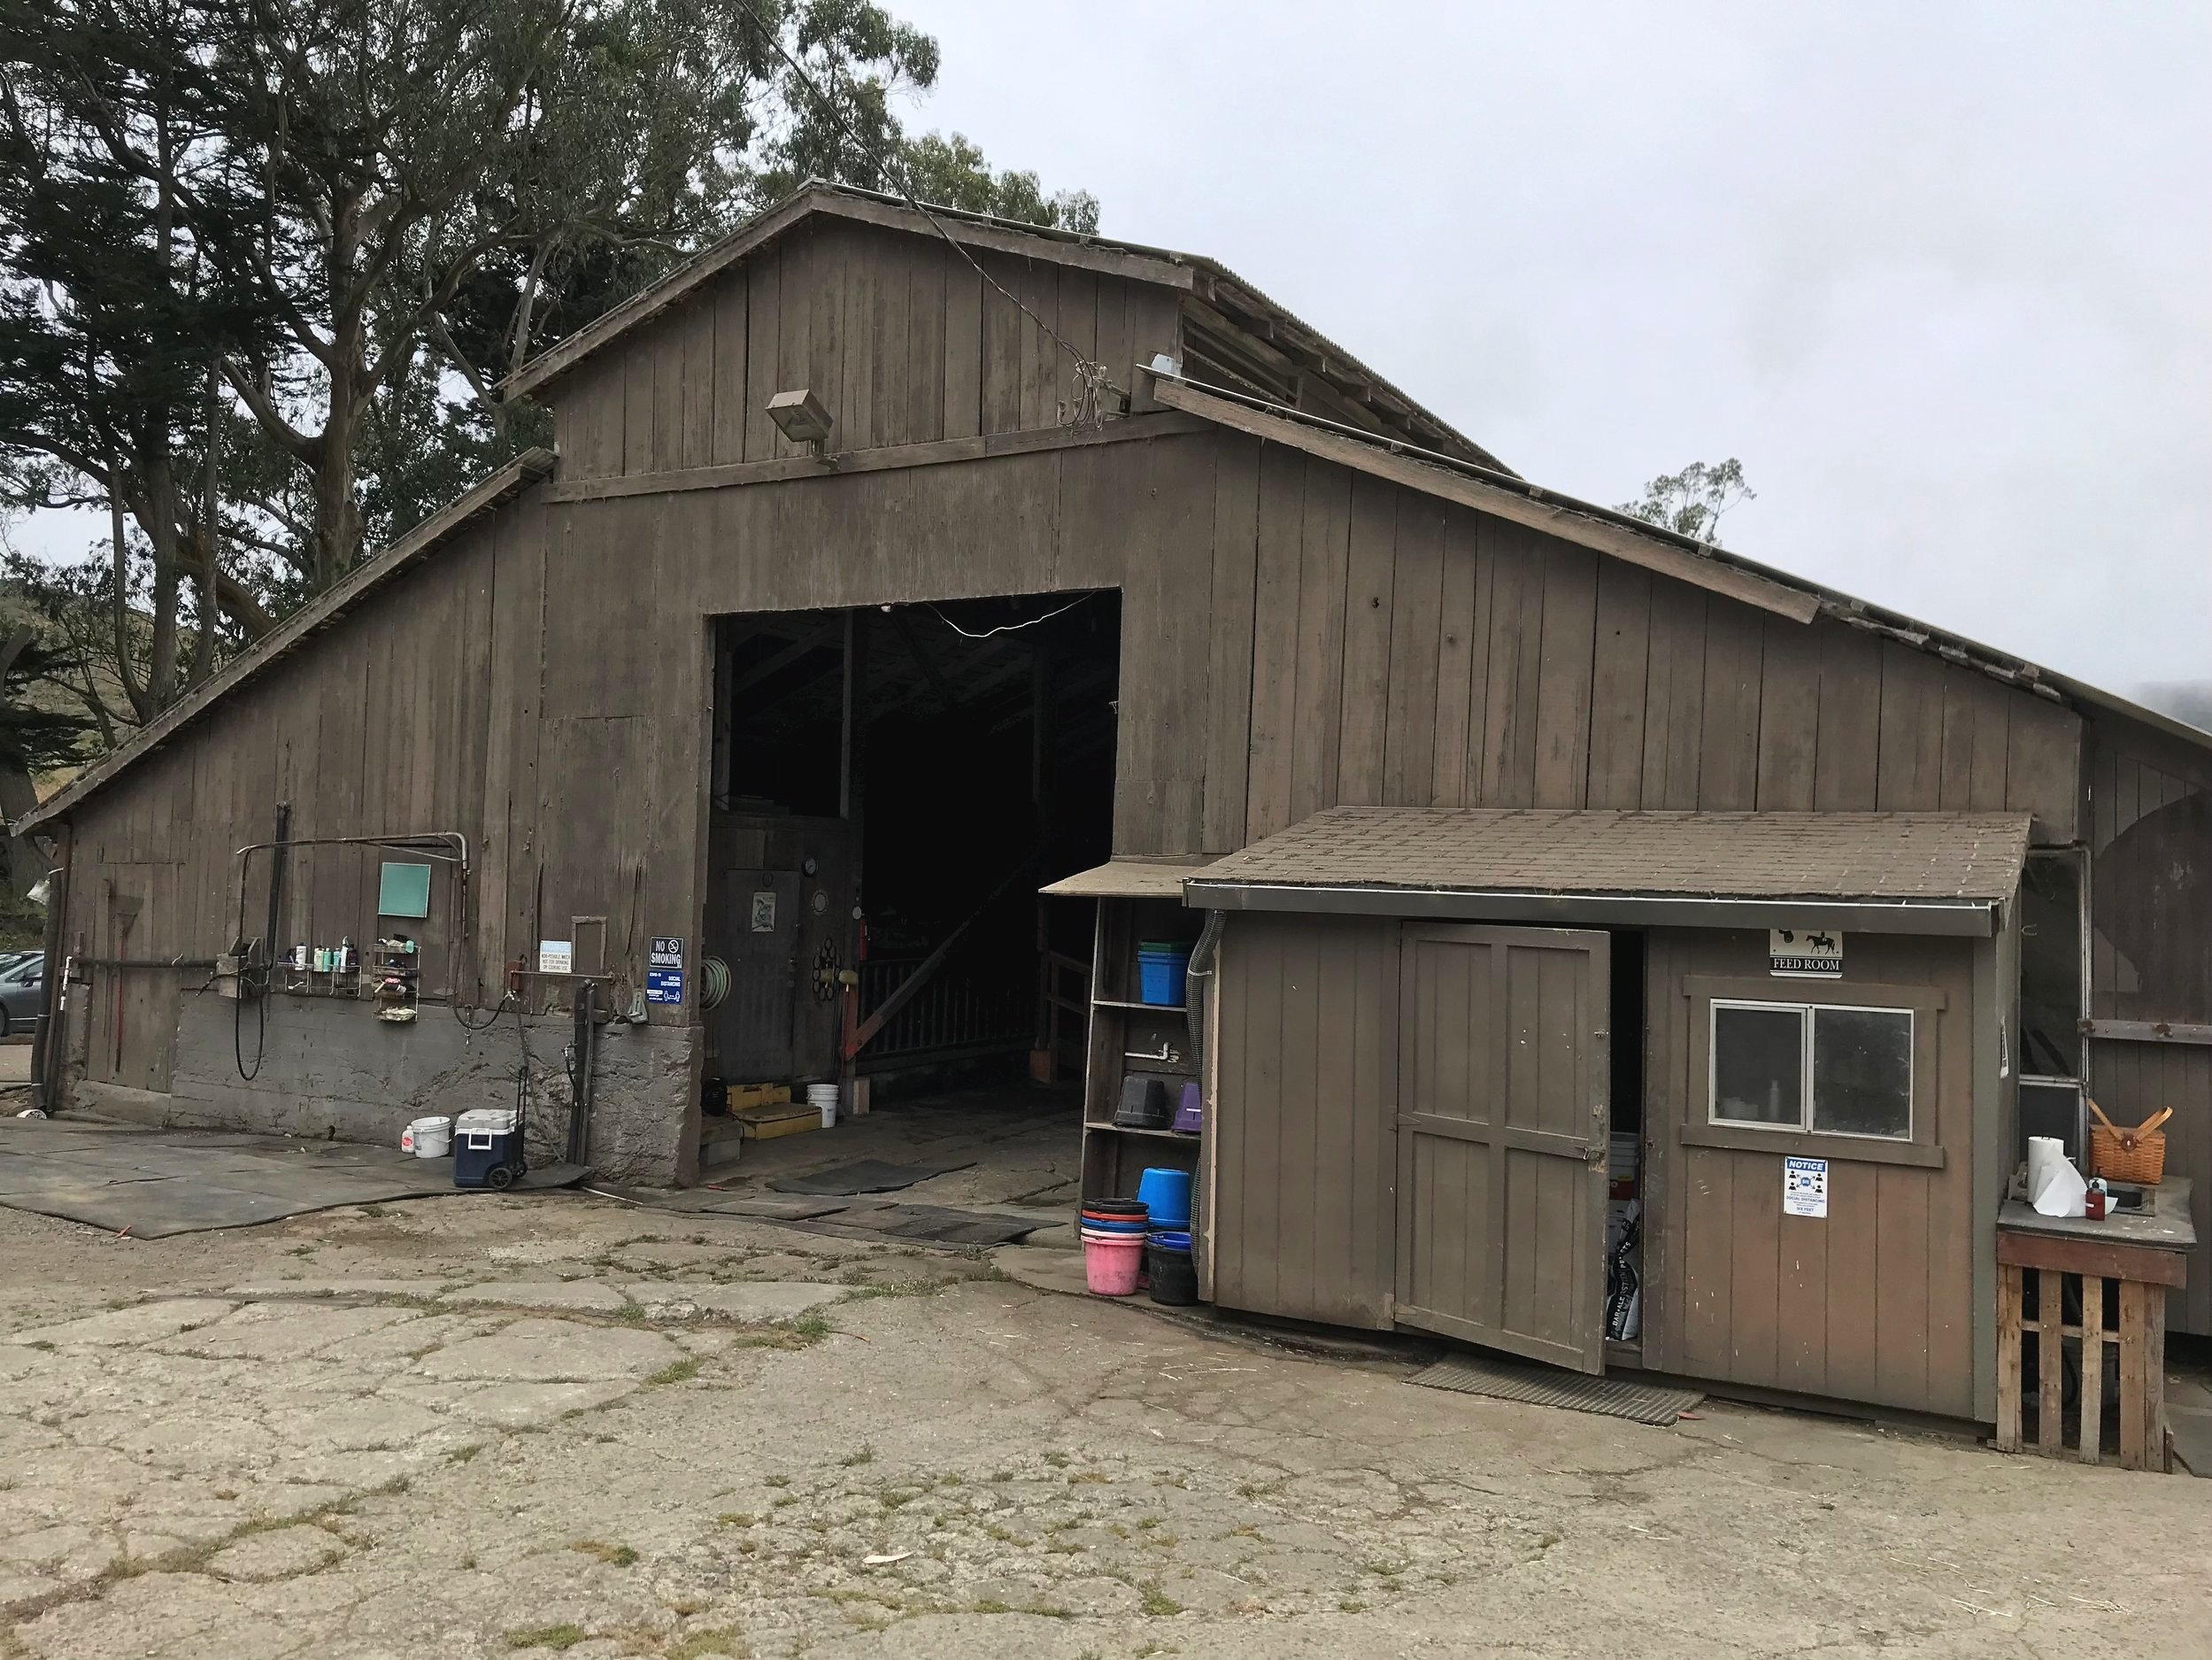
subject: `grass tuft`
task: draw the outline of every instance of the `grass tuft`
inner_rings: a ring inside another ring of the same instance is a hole
[[[585,1539],[571,1542],[571,1550],[590,1556],[610,1565],[623,1567],[634,1565],[640,1558],[638,1551],[626,1544],[612,1543],[593,1539]]]
[[[504,1635],[507,1647],[512,1649],[541,1648],[563,1651],[584,1641],[587,1634],[582,1627],[572,1622],[551,1625],[510,1630]]]

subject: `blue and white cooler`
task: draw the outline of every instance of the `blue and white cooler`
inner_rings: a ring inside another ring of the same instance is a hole
[[[457,1188],[487,1188],[505,1191],[527,1170],[520,1115],[514,1108],[474,1109],[462,1113],[455,1122],[453,1136],[454,1184]]]

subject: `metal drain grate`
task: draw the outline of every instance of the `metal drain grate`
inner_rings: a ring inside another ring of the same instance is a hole
[[[1548,1367],[1527,1366],[1453,1355],[1407,1379],[1412,1384],[1517,1401],[1615,1417],[1657,1426],[1671,1425],[1680,1414],[1695,1407],[1703,1396],[1698,1392],[1567,1372]]]

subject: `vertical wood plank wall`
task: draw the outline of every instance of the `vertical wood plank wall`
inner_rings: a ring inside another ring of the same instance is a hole
[[[1551,540],[1237,435],[1192,434],[921,467],[562,505],[532,493],[489,517],[256,681],[80,813],[81,877],[146,888],[129,954],[212,954],[233,932],[215,916],[231,847],[265,838],[274,801],[289,793],[297,836],[457,827],[481,837],[480,949],[488,976],[535,939],[537,922],[602,913],[622,940],[694,927],[702,741],[709,695],[705,618],[719,614],[1114,587],[1125,596],[1114,845],[1127,853],[1226,852],[1341,799],[1396,804],[1718,807],[1812,802],[1822,808],[2023,807],[2053,837],[2073,833],[2075,716],[1957,667],[1896,652],[1838,622],[1791,625]],[[320,941],[331,908],[359,919],[371,861],[303,856],[293,903],[328,902],[287,921],[289,937]],[[73,929],[104,926],[115,907],[84,889],[72,895]],[[188,860],[174,790],[209,827]],[[1925,768],[1931,745],[1967,768]]]
[[[1783,1147],[1771,1153],[1682,1145],[1677,1127],[1706,1116],[1705,1078],[1692,1075],[1692,1008],[1682,982],[1690,975],[1766,977],[1767,939],[1747,932],[1660,930],[1648,934],[1646,1113],[1649,1185],[1661,1208],[1646,1224],[1645,1364],[1657,1370],[1966,1418],[1973,1417],[1972,974],[1970,942],[1851,934],[1851,979],[1942,990],[1946,1004],[1937,1018],[1935,1078],[1916,1077],[1917,1109],[1933,1109],[1946,1162],[1941,1170],[1830,1159],[1829,1215],[1824,1221],[1781,1214]],[[1784,980],[1775,995],[1818,1000],[1817,988]]]
[[[1219,1090],[1213,1128],[1218,1177],[1214,1228],[1215,1297],[1226,1307],[1373,1330],[1390,1327],[1394,1270],[1399,952],[1397,923],[1380,918],[1309,918],[1253,914],[1231,917],[1222,937]]]
[[[1828,618],[1802,626],[1482,514],[1348,474],[1332,463],[1227,436],[1217,441],[1213,585],[1217,600],[1199,850],[1229,852],[1334,804],[1803,810],[2010,809],[2035,814],[2039,840],[2063,843],[2077,833],[2080,722],[2069,709]],[[1149,850],[1124,833],[1117,848]]]
[[[1006,297],[1011,295],[1079,351],[1095,354],[1117,386],[1130,386],[1133,363],[1178,351],[1178,296],[1154,285],[983,251],[975,257],[1003,292],[985,283],[975,266],[938,239],[832,220],[798,226],[574,371],[551,391],[564,476],[574,478],[661,473],[790,455],[798,451],[768,421],[765,405],[777,390],[812,389],[837,420],[834,450],[853,450],[1053,427],[1075,390],[1072,359]]]
[[[2091,1014],[2098,1019],[2212,1024],[2212,757],[2132,722],[2102,717],[2091,726],[2086,838],[2092,856]],[[2166,1123],[2169,1171],[2193,1178],[2193,1217],[2200,1243],[2188,1262],[2186,1286],[2170,1299],[2169,1323],[2177,1331],[2212,1336],[2212,1046],[2095,1039],[2086,1058],[2090,1093],[2118,1124],[2131,1124],[2170,1105],[2176,1112]]]

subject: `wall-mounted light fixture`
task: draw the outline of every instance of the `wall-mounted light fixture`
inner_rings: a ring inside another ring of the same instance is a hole
[[[767,413],[787,439],[811,450],[818,458],[823,456],[834,429],[834,419],[821,401],[808,388],[775,393],[767,405]]]

